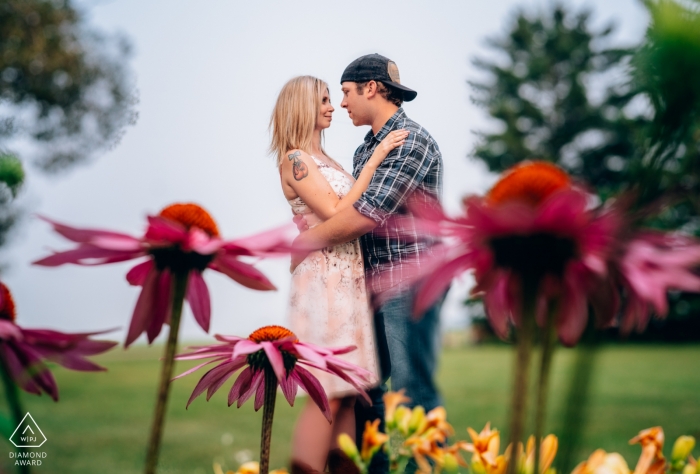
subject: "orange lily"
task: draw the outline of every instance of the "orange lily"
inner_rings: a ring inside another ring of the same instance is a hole
[[[629,441],[630,445],[638,443],[642,446],[642,453],[634,470],[634,474],[661,474],[665,471],[666,461],[662,452],[664,441],[664,433],[662,428],[658,426],[640,431],[638,435]]]
[[[431,428],[435,428],[441,432],[446,437],[450,436],[454,434],[454,430],[452,426],[446,420],[447,415],[445,407],[439,406],[427,413],[426,418],[426,422],[425,431]]]
[[[606,453],[603,449],[598,449],[591,454],[587,460],[582,462],[573,470],[571,474],[630,474],[630,470],[624,458],[618,453]]]
[[[486,465],[495,466],[496,460],[499,456],[500,442],[500,435],[498,430],[491,430],[490,425],[489,421],[479,434],[470,427],[467,430],[473,442],[466,444],[466,450],[473,453],[472,461],[477,460]]]
[[[435,427],[430,427],[424,433],[419,436],[413,436],[406,440],[404,445],[410,449],[418,466],[420,474],[428,474],[432,473],[432,468],[426,457],[429,457],[439,463],[442,459],[445,451],[438,445],[446,440],[445,434]]]
[[[377,451],[389,440],[389,436],[379,431],[379,426],[380,420],[377,419],[372,422],[367,421],[363,435],[361,454],[361,459],[366,462],[369,462]]]
[[[395,412],[398,406],[405,403],[408,403],[412,400],[404,395],[406,389],[402,389],[396,392],[387,392],[383,397],[385,408],[385,418],[387,425],[393,427],[397,425],[399,420],[395,420]]]

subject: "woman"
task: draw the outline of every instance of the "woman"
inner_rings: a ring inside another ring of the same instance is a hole
[[[335,161],[327,155],[322,146],[323,131],[330,126],[334,109],[331,105],[327,83],[311,76],[301,76],[291,80],[281,89],[270,123],[272,133],[271,150],[276,157],[283,191],[295,214],[313,213],[317,223],[352,205],[366,189],[374,172],[391,150],[403,144],[408,132],[401,130],[390,133],[378,146],[356,181]],[[354,241],[311,253],[293,272],[289,313],[292,331],[303,341],[330,347],[355,345],[358,349],[343,356],[347,361],[367,369],[378,377],[378,367],[371,310],[365,288],[363,263],[359,243]],[[337,435],[344,432],[354,438],[355,431],[354,410],[356,392],[351,385],[324,372],[317,371],[313,374],[319,378],[329,398],[333,421],[331,426],[314,403],[306,403],[295,428],[292,449],[292,470],[302,472],[324,471],[329,451],[336,448]]]

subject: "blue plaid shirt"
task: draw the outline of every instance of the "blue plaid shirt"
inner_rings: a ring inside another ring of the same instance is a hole
[[[353,162],[353,173],[356,179],[376,147],[391,131],[402,129],[410,131],[405,143],[392,151],[377,169],[367,189],[354,205],[359,212],[377,222],[378,226],[371,232],[361,237],[361,241],[367,278],[371,291],[377,293],[394,287],[403,281],[404,263],[420,263],[420,257],[430,247],[430,242],[420,236],[415,228],[411,228],[411,219],[403,219],[405,225],[400,235],[385,225],[390,215],[397,213],[407,215],[406,204],[409,197],[416,191],[427,197],[439,199],[442,193],[442,157],[436,142],[428,132],[418,124],[407,117],[403,109],[399,109],[374,136],[371,129],[365,137],[364,142],[355,152]]]

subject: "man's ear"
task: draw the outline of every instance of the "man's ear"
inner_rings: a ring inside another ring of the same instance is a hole
[[[376,81],[372,80],[371,80],[365,85],[366,89],[365,94],[367,95],[367,99],[371,99],[372,98],[376,95],[377,91],[377,85]]]

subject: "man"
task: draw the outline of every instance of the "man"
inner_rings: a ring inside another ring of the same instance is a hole
[[[420,319],[411,319],[413,294],[405,281],[408,263],[418,263],[430,246],[415,230],[402,226],[401,234],[385,225],[392,214],[407,214],[406,205],[410,196],[439,199],[442,186],[443,163],[437,144],[427,131],[407,117],[401,106],[403,102],[413,100],[418,94],[401,84],[398,68],[394,62],[378,54],[359,57],[345,69],[341,79],[343,98],[340,106],[346,109],[355,126],[370,125],[371,129],[355,153],[353,161],[353,174],[356,178],[380,141],[391,131],[403,129],[409,132],[404,144],[391,152],[376,171],[367,190],[353,206],[340,212],[323,223],[304,232],[296,239],[295,246],[303,250],[293,257],[292,268],[305,258],[306,251],[337,245],[361,237],[367,283],[372,294],[392,291],[393,296],[375,311],[375,325],[383,385],[370,391],[373,407],[356,406],[358,429],[364,427],[364,420],[384,419],[384,409],[381,397],[386,390],[386,380],[391,376],[392,391],[404,388],[414,405],[423,405],[427,411],[439,405],[440,401],[433,377],[436,367],[439,340],[438,323],[440,303],[427,311]],[[386,472],[388,463],[385,458],[372,467],[371,472]],[[414,234],[412,238],[405,235],[407,231]]]

